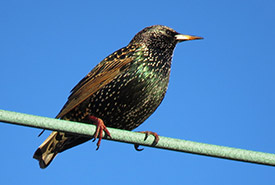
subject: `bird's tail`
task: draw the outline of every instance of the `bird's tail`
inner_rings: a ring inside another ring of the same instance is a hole
[[[64,140],[65,142],[67,138],[65,137],[64,133],[62,133],[54,131],[50,135],[39,147],[35,152],[33,158],[37,159],[39,162],[40,168],[46,168],[60,151],[62,146],[63,146]]]

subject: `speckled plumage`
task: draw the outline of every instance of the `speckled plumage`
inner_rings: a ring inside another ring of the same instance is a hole
[[[73,88],[67,102],[56,118],[94,124],[92,120],[88,117],[91,115],[102,119],[106,126],[116,128],[128,130],[133,130],[146,120],[156,109],[162,101],[165,95],[169,81],[171,62],[174,48],[179,41],[188,40],[200,39],[200,37],[191,37],[193,36],[184,37],[172,29],[164,26],[156,25],[144,29],[137,34],[127,46],[115,52],[107,57],[101,62],[83,79]],[[46,168],[56,154],[91,139],[74,135],[57,132],[53,132],[46,143],[43,143],[35,153],[33,157],[40,161],[40,168]]]

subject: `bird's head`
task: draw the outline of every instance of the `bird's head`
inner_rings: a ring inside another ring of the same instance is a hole
[[[170,47],[174,47],[177,43],[190,40],[203,39],[202,37],[187,35],[181,34],[170,28],[166,26],[158,25],[152,25],[154,26],[147,27],[137,33],[130,43],[131,44],[137,44],[135,43],[141,44],[145,44],[149,46],[164,48]]]

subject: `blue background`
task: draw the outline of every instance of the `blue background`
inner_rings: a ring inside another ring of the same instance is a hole
[[[270,0],[192,1],[80,1],[10,1],[0,1],[0,86],[0,108],[2,109],[50,117],[55,117],[66,101],[72,87],[99,62],[112,52],[127,45],[134,35],[144,27],[156,24],[168,25],[181,33],[203,36],[204,40],[180,43],[175,50],[169,87],[164,101],[154,114],[141,126],[137,130],[152,130],[163,136],[266,152],[275,153],[275,97],[275,52],[274,48],[275,38],[275,2]],[[275,168],[266,166],[169,151],[151,148],[147,148],[142,152],[136,152],[132,145],[104,140],[98,152],[94,143],[89,142],[60,154],[46,170],[41,170],[36,160],[32,159],[33,153],[51,131],[38,138],[39,129],[30,128],[0,123],[0,162],[0,184],[10,185],[19,184],[131,184],[156,184],[160,185],[173,184],[219,185],[246,184],[254,185],[275,183]]]

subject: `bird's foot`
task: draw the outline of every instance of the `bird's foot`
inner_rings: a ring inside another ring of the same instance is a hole
[[[149,135],[153,135],[155,138],[152,144],[152,146],[154,146],[158,143],[159,139],[159,135],[157,133],[150,131],[141,131],[138,133],[144,133],[145,135],[144,142],[148,137]],[[135,144],[134,146],[137,151],[142,151],[143,149],[144,148],[140,149],[139,148],[139,144]]]
[[[103,134],[103,130],[111,139],[111,135],[104,123],[103,120],[97,117],[93,116],[89,116],[89,119],[93,121],[94,122],[93,124],[97,126],[95,133],[93,137],[94,137],[93,142],[98,138],[97,147],[96,151],[97,150],[98,150],[101,143],[102,138]]]

